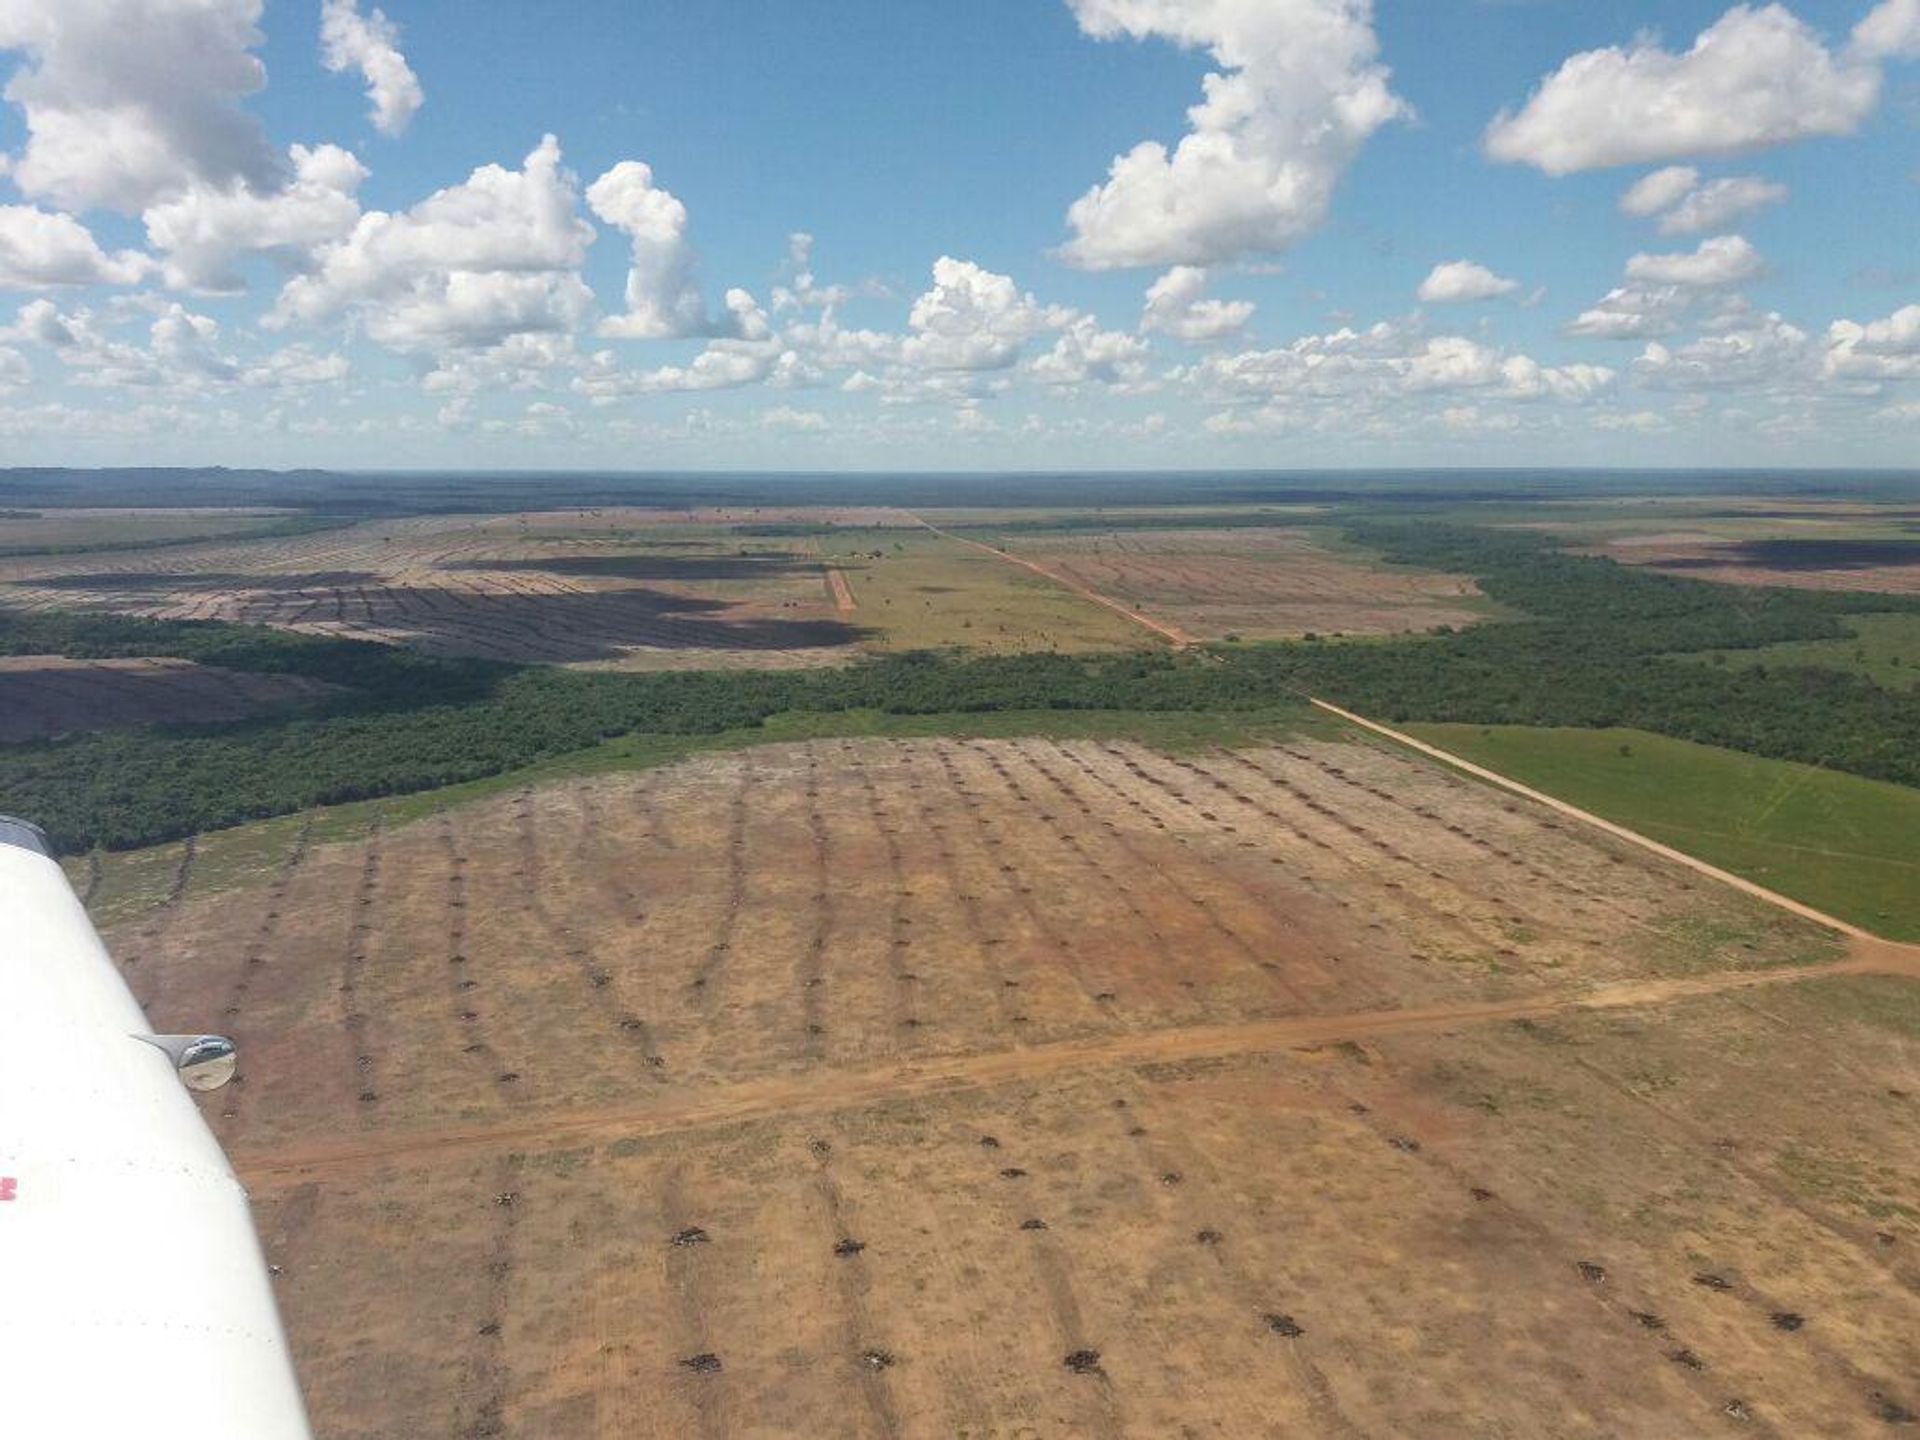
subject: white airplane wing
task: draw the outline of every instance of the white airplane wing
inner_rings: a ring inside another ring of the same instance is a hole
[[[155,1037],[38,829],[0,816],[0,1430],[9,1435],[100,1440],[173,1433],[265,1440],[309,1440],[310,1432],[246,1197],[187,1088],[215,1087],[232,1071],[231,1047],[214,1037]]]

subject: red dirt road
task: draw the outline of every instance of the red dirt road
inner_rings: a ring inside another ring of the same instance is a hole
[[[821,1071],[713,1087],[703,1093],[514,1122],[424,1130],[233,1153],[233,1163],[252,1189],[295,1184],[321,1173],[333,1179],[352,1167],[513,1147],[538,1142],[572,1144],[684,1132],[779,1116],[828,1113],[916,1095],[946,1094],[1045,1078],[1070,1071],[1228,1057],[1576,1012],[1638,1008],[1730,992],[1844,976],[1899,975],[1920,980],[1920,948],[1879,942],[1858,947],[1847,959],[1826,964],[1634,982],[1578,993],[1416,1009],[1388,1009],[1333,1016],[1290,1017],[1241,1024],[1124,1035],[847,1071]]]

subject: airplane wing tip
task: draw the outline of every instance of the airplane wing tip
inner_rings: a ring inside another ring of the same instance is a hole
[[[0,815],[0,845],[8,845],[34,852],[50,859],[54,858],[52,845],[45,831],[31,822],[12,816]]]

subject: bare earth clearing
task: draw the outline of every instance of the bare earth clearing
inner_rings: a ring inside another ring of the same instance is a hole
[[[1803,537],[1722,540],[1709,535],[1676,533],[1625,537],[1610,542],[1599,552],[1625,564],[1642,565],[1667,573],[1737,584],[1920,595],[1920,541]]]
[[[238,720],[276,707],[335,694],[334,687],[305,677],[257,674],[163,658],[84,660],[42,656],[0,657],[0,743],[13,743],[72,732],[136,724]]]
[[[860,638],[860,632],[839,618],[818,562],[776,542],[738,543],[689,517],[652,512],[564,512],[550,515],[442,516],[376,521],[315,535],[74,556],[0,560],[0,603],[23,608],[95,608],[168,619],[220,619],[402,643],[433,653],[565,663],[718,667],[798,665],[831,661]]]
[[[1094,535],[1018,537],[1007,548],[1092,591],[1106,595],[1193,636],[1211,641],[1233,633],[1252,638],[1286,638],[1307,634],[1386,634],[1472,624],[1486,617],[1486,608],[1473,608],[1479,591],[1471,579],[1397,567],[1374,566],[1316,545],[1311,533],[1296,529],[1231,528],[1218,530],[1123,531]]]
[[[108,860],[100,891],[171,856],[144,910],[114,902],[108,939],[157,1025],[233,1030],[246,1072],[209,1112],[251,1189],[320,1433],[329,1437],[1330,1435],[1517,1436],[1878,1435],[1920,1404],[1917,973],[1910,948],[1859,948],[1567,820],[1397,752],[1316,741],[1178,760],[1122,743],[817,741],[563,783],[322,845],[307,824],[249,874],[210,872],[191,846]]]

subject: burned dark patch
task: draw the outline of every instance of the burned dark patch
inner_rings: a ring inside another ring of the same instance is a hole
[[[1708,569],[1736,565],[1788,571],[1853,570],[1920,564],[1920,540],[1882,539],[1781,538],[1749,540],[1712,546],[1708,555],[1658,560],[1663,569]]]
[[[1868,1397],[1877,1418],[1889,1425],[1911,1425],[1920,1419],[1910,1408],[1882,1392],[1874,1391]]]
[[[1082,1375],[1103,1373],[1101,1363],[1101,1354],[1097,1349],[1081,1348],[1067,1353],[1063,1360],[1064,1367],[1073,1373]]]

